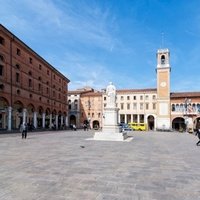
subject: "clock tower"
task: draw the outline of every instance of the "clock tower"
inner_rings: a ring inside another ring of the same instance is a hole
[[[157,125],[156,125],[158,130],[170,130],[171,128],[170,112],[171,108],[170,103],[170,72],[171,70],[169,61],[170,53],[168,49],[159,49],[157,52],[157,69],[156,67],[157,75]]]

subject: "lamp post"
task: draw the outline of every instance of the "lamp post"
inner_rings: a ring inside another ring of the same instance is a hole
[[[191,99],[185,98],[184,103],[185,113],[184,111],[185,119],[186,131],[189,131],[189,127],[188,127],[190,122],[188,114],[189,112],[188,113],[188,108],[191,104]]]

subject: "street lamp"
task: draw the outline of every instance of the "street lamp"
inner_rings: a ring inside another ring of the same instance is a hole
[[[191,104],[191,99],[185,98],[184,103],[185,113],[184,111],[185,118],[184,116],[185,119],[186,131],[189,131],[189,127],[188,127],[190,123],[191,119],[190,121],[188,114],[190,113],[188,111],[190,110],[188,109]]]

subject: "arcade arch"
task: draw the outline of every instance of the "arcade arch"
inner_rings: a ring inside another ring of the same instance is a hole
[[[178,131],[185,131],[186,130],[185,119],[182,117],[177,117],[173,119],[172,124],[172,129]]]
[[[147,123],[149,131],[150,130],[154,130],[155,128],[155,119],[153,115],[149,115],[147,118]]]

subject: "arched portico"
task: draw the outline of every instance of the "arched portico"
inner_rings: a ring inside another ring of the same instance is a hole
[[[97,129],[95,130],[99,129],[99,124],[100,124],[98,120],[94,120],[92,124],[93,129]]]
[[[25,119],[23,119],[25,111],[24,109],[23,111],[24,107],[24,106],[21,101],[16,101],[15,103],[14,101],[13,108],[13,116],[12,125],[13,127],[11,128],[16,129],[17,129],[21,126],[20,125],[23,121],[24,120],[25,122]]]
[[[0,129],[6,129],[8,126],[8,119],[7,121],[8,117],[8,108],[9,104],[7,100],[8,99],[6,99],[2,97],[0,97]]]
[[[185,131],[186,130],[185,119],[182,117],[177,117],[173,119],[172,124],[172,129],[178,131]]]
[[[147,118],[147,122],[148,130],[154,130],[155,128],[155,119],[153,115],[149,115]]]
[[[70,115],[69,120],[69,124],[71,125],[75,124],[73,125],[76,125],[76,116],[74,115]]]

